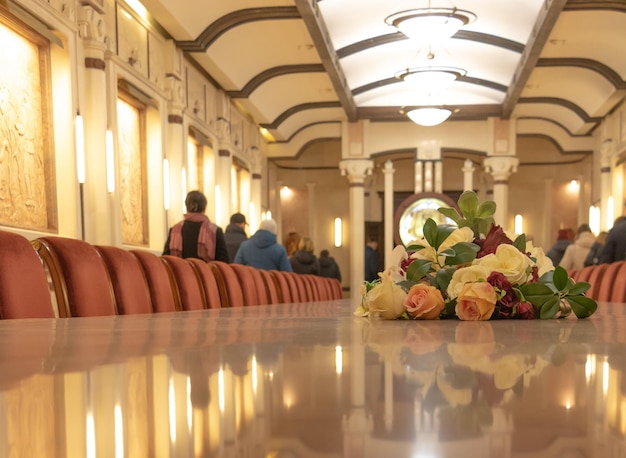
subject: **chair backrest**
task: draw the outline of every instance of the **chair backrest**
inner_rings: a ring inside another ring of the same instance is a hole
[[[593,265],[589,276],[587,281],[590,283],[590,289],[587,295],[592,299],[597,300],[600,289],[600,285],[606,269],[609,264],[600,264],[598,265]]]
[[[618,273],[623,264],[626,264],[626,261],[619,261],[608,264],[600,282],[597,294],[597,301],[610,301],[613,292],[614,286],[616,279]]]
[[[315,280],[316,276],[311,274],[303,274],[304,280],[309,286],[310,298],[309,300],[314,301],[321,301],[320,296],[321,297],[317,281]]]
[[[284,275],[287,281],[289,288],[291,294],[292,302],[302,302],[307,301],[306,294],[306,290],[303,284],[299,281],[297,279],[298,274],[291,272],[286,272],[285,270]]]
[[[107,269],[104,261],[94,246],[82,240],[53,236],[44,236],[33,241],[33,245],[43,260],[47,264],[54,286],[60,317],[76,317],[117,315],[113,290]]]
[[[150,252],[138,250],[130,250],[131,254],[136,257],[143,270],[149,289],[153,311],[157,313],[168,312],[173,312],[180,309],[180,300],[177,289],[173,288],[171,280],[167,268],[162,261],[160,257]]]
[[[0,319],[29,318],[51,318],[55,315],[47,280],[43,265],[31,243],[24,237],[18,234],[4,231],[0,231]]]
[[[200,259],[192,258],[188,258],[187,260],[194,270],[202,286],[206,302],[208,308],[221,308],[221,300],[220,293],[214,271],[206,262]]]
[[[575,273],[573,278],[577,282],[588,282],[592,272],[595,266],[588,266],[581,269],[580,269]]]
[[[615,280],[613,284],[613,289],[611,293],[610,301],[615,302],[626,302],[626,262],[621,265],[615,276]]]
[[[318,300],[325,301],[330,300],[331,298],[330,290],[328,282],[326,282],[325,277],[316,276],[312,276],[313,281],[318,295]]]
[[[194,270],[189,262],[185,259],[170,255],[165,255],[160,258],[167,268],[178,290],[182,310],[201,310],[207,308],[207,306],[201,284]]]
[[[121,315],[152,313],[152,307],[150,293],[142,267],[137,258],[127,250],[118,247],[110,246],[96,246],[96,248],[104,260],[111,280],[118,312]]]
[[[281,302],[278,289],[273,276],[270,271],[262,269],[258,269],[264,282],[269,303],[270,304],[276,304]]]
[[[213,269],[217,280],[223,307],[239,307],[244,306],[244,299],[242,287],[236,274],[231,265],[222,261],[217,261],[215,260],[208,263],[212,269]]]
[[[334,278],[330,278],[326,281],[330,282],[332,291],[332,299],[342,299],[343,297],[343,293],[341,284],[339,280]]]
[[[288,281],[284,272],[277,270],[271,270],[269,272],[276,287],[278,293],[279,299],[279,303],[289,303],[293,301]]]
[[[239,264],[229,264],[235,272],[238,278],[244,294],[244,301],[245,305],[267,305],[269,302],[268,296],[264,281],[261,273],[261,269],[253,268],[255,267]]]

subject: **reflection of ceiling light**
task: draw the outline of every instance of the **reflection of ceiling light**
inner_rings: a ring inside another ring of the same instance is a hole
[[[477,16],[471,12],[454,8],[420,8],[416,9],[408,10],[392,14],[385,19],[386,23],[395,27],[401,32],[408,37],[423,42],[439,42],[451,37],[463,26],[476,20]]]
[[[427,107],[417,108],[407,111],[406,114],[413,122],[419,125],[428,127],[437,125],[442,123],[449,118],[453,111],[451,108],[431,106]]]
[[[463,69],[454,67],[439,67],[433,66],[431,67],[424,67],[408,68],[395,74],[395,77],[404,81],[429,90],[438,89],[442,89],[459,78],[466,75],[467,71]]]

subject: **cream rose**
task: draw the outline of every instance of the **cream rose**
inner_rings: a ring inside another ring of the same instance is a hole
[[[409,291],[404,301],[404,305],[409,315],[418,319],[437,319],[444,307],[444,300],[440,291],[434,287],[429,285],[420,283],[412,286]]]
[[[478,259],[474,260],[473,264],[482,266],[486,268],[491,272],[496,271],[502,273],[513,285],[526,283],[529,275],[528,270],[532,266],[532,262],[528,256],[518,250],[515,246],[507,244],[502,244],[497,247],[495,254],[490,254]]]
[[[364,300],[364,307],[369,311],[369,316],[378,316],[385,319],[396,319],[405,311],[404,302],[407,295],[400,286],[398,286],[390,275],[389,270],[379,274],[380,278],[380,283],[376,284],[370,291],[366,293]]]
[[[489,320],[494,310],[497,299],[495,290],[488,282],[478,282],[474,283],[466,283],[461,292],[458,296],[455,311],[459,319],[467,321]]]
[[[527,250],[534,259],[536,259],[535,263],[538,268],[538,276],[540,277],[547,272],[554,270],[554,266],[552,260],[545,254],[544,250],[540,247],[536,247],[532,246],[532,241],[527,244]]]
[[[473,266],[462,267],[454,271],[446,292],[450,298],[454,298],[458,296],[466,283],[474,283],[480,281],[485,281],[491,272],[483,266],[479,265],[471,265]]]

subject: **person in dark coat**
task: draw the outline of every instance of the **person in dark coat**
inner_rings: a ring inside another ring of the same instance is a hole
[[[242,242],[248,239],[245,230],[247,223],[244,215],[240,213],[234,213],[230,219],[230,223],[226,228],[224,235],[225,240],[230,262],[232,263]]]
[[[317,257],[314,254],[314,248],[313,241],[308,237],[302,237],[298,244],[298,248],[293,255],[289,256],[289,260],[292,266],[294,272],[302,274],[308,274],[319,275],[319,265]]]
[[[329,251],[325,249],[320,252],[319,260],[319,275],[323,277],[334,278],[341,282],[342,280],[340,269],[338,265],[333,257],[329,256]]]
[[[184,258],[198,258],[207,262],[213,260],[228,262],[228,254],[222,229],[210,221],[205,212],[208,200],[202,192],[195,190],[188,193],[185,200],[186,211],[184,219],[170,228],[162,255],[171,255]]]
[[[366,281],[371,282],[379,278],[378,275],[379,270],[378,253],[377,249],[379,244],[375,238],[369,237],[365,247],[364,260],[365,265],[364,268],[364,275]]]
[[[553,246],[546,252],[546,256],[551,259],[554,266],[558,266],[564,254],[566,249],[572,242],[574,238],[574,232],[570,227],[565,229],[559,229],[557,237],[557,240]]]
[[[276,238],[277,224],[273,219],[262,220],[259,229],[250,238],[242,243],[234,259],[234,263],[248,265],[259,269],[270,270],[278,270],[292,272],[293,270],[288,258],[287,253],[284,246],[278,243]]]
[[[611,263],[617,261],[621,261],[626,259],[626,217],[621,216],[617,219],[612,227],[609,231],[606,240],[606,242],[599,259],[599,263]]]

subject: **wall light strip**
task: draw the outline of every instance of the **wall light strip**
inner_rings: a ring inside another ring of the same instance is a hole
[[[335,218],[334,223],[334,246],[337,247],[341,247],[342,245],[342,219],[340,218]]]

